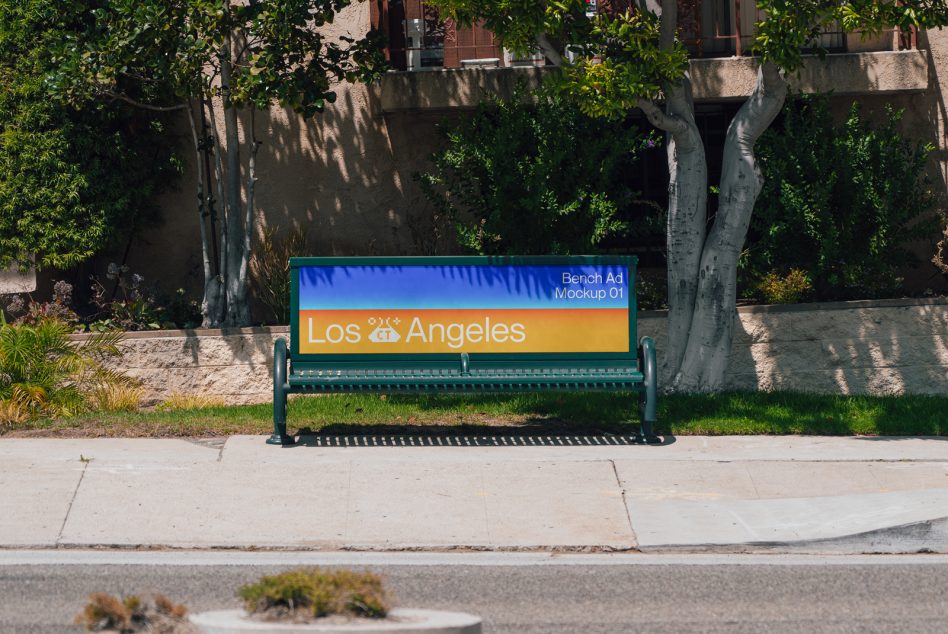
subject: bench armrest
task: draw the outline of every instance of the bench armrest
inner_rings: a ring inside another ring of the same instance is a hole
[[[657,419],[657,396],[658,388],[657,359],[654,341],[650,337],[644,336],[640,339],[638,351],[638,360],[639,368],[643,375],[644,381],[642,396],[642,429],[646,442],[650,443],[660,441],[655,435],[653,427]]]

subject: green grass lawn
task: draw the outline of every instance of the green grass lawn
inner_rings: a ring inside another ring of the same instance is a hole
[[[289,431],[304,429],[332,434],[357,433],[529,434],[534,433],[627,433],[637,429],[637,416],[631,395],[606,393],[548,393],[544,394],[407,396],[344,395],[292,398],[289,405]],[[948,435],[948,396],[910,396],[886,397],[819,395],[784,392],[766,393],[723,393],[710,395],[670,396],[660,397],[658,430],[660,434],[687,435],[765,434],[866,435]],[[268,434],[272,429],[270,404],[189,410],[96,414],[57,420],[42,420],[0,430],[6,436],[88,437],[93,436],[139,437],[208,436],[236,434]]]

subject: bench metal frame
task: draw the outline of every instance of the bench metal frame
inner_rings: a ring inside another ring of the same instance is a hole
[[[530,256],[468,257],[350,257],[291,258],[291,320],[289,349],[285,339],[279,337],[274,343],[273,396],[274,431],[267,444],[289,445],[294,443],[286,432],[287,396],[294,393],[337,393],[342,392],[395,393],[581,391],[633,391],[638,397],[642,439],[650,443],[661,442],[653,431],[657,418],[657,365],[654,341],[643,336],[636,347],[636,309],[635,276],[637,259],[633,256]],[[628,271],[629,351],[602,353],[521,353],[379,354],[300,354],[299,349],[299,268],[308,266],[511,265],[579,265],[583,264],[624,265]]]

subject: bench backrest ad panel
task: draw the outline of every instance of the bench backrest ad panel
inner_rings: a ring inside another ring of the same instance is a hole
[[[381,355],[386,359],[455,357],[463,352],[477,357],[556,358],[628,358],[635,355],[635,306],[634,289],[635,259],[629,256],[576,257],[466,258],[292,258],[292,357],[302,360],[346,359],[364,360]]]

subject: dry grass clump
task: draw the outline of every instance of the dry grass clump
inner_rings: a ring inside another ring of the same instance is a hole
[[[11,399],[0,400],[0,426],[5,425],[16,425],[24,423],[30,419],[30,414],[28,410],[15,400]]]
[[[197,394],[172,392],[163,402],[156,406],[156,411],[174,411],[191,410],[224,407],[227,405],[224,399],[220,397]]]
[[[75,618],[75,624],[84,626],[87,631],[110,632],[122,634],[146,633],[153,634],[197,634],[198,630],[188,621],[186,606],[175,604],[164,595],[156,594],[143,597],[132,595],[120,599],[107,593],[94,593],[89,596],[89,602]]]
[[[89,391],[89,401],[95,411],[112,412],[137,412],[144,397],[144,389],[139,385],[129,382],[127,383],[103,383]]]
[[[264,576],[256,583],[243,586],[237,593],[243,600],[247,612],[264,620],[304,621],[322,617],[335,616],[362,618],[385,618],[390,608],[389,601],[379,576],[369,572],[356,572],[348,570],[327,571],[317,568],[302,568],[271,576]]]

